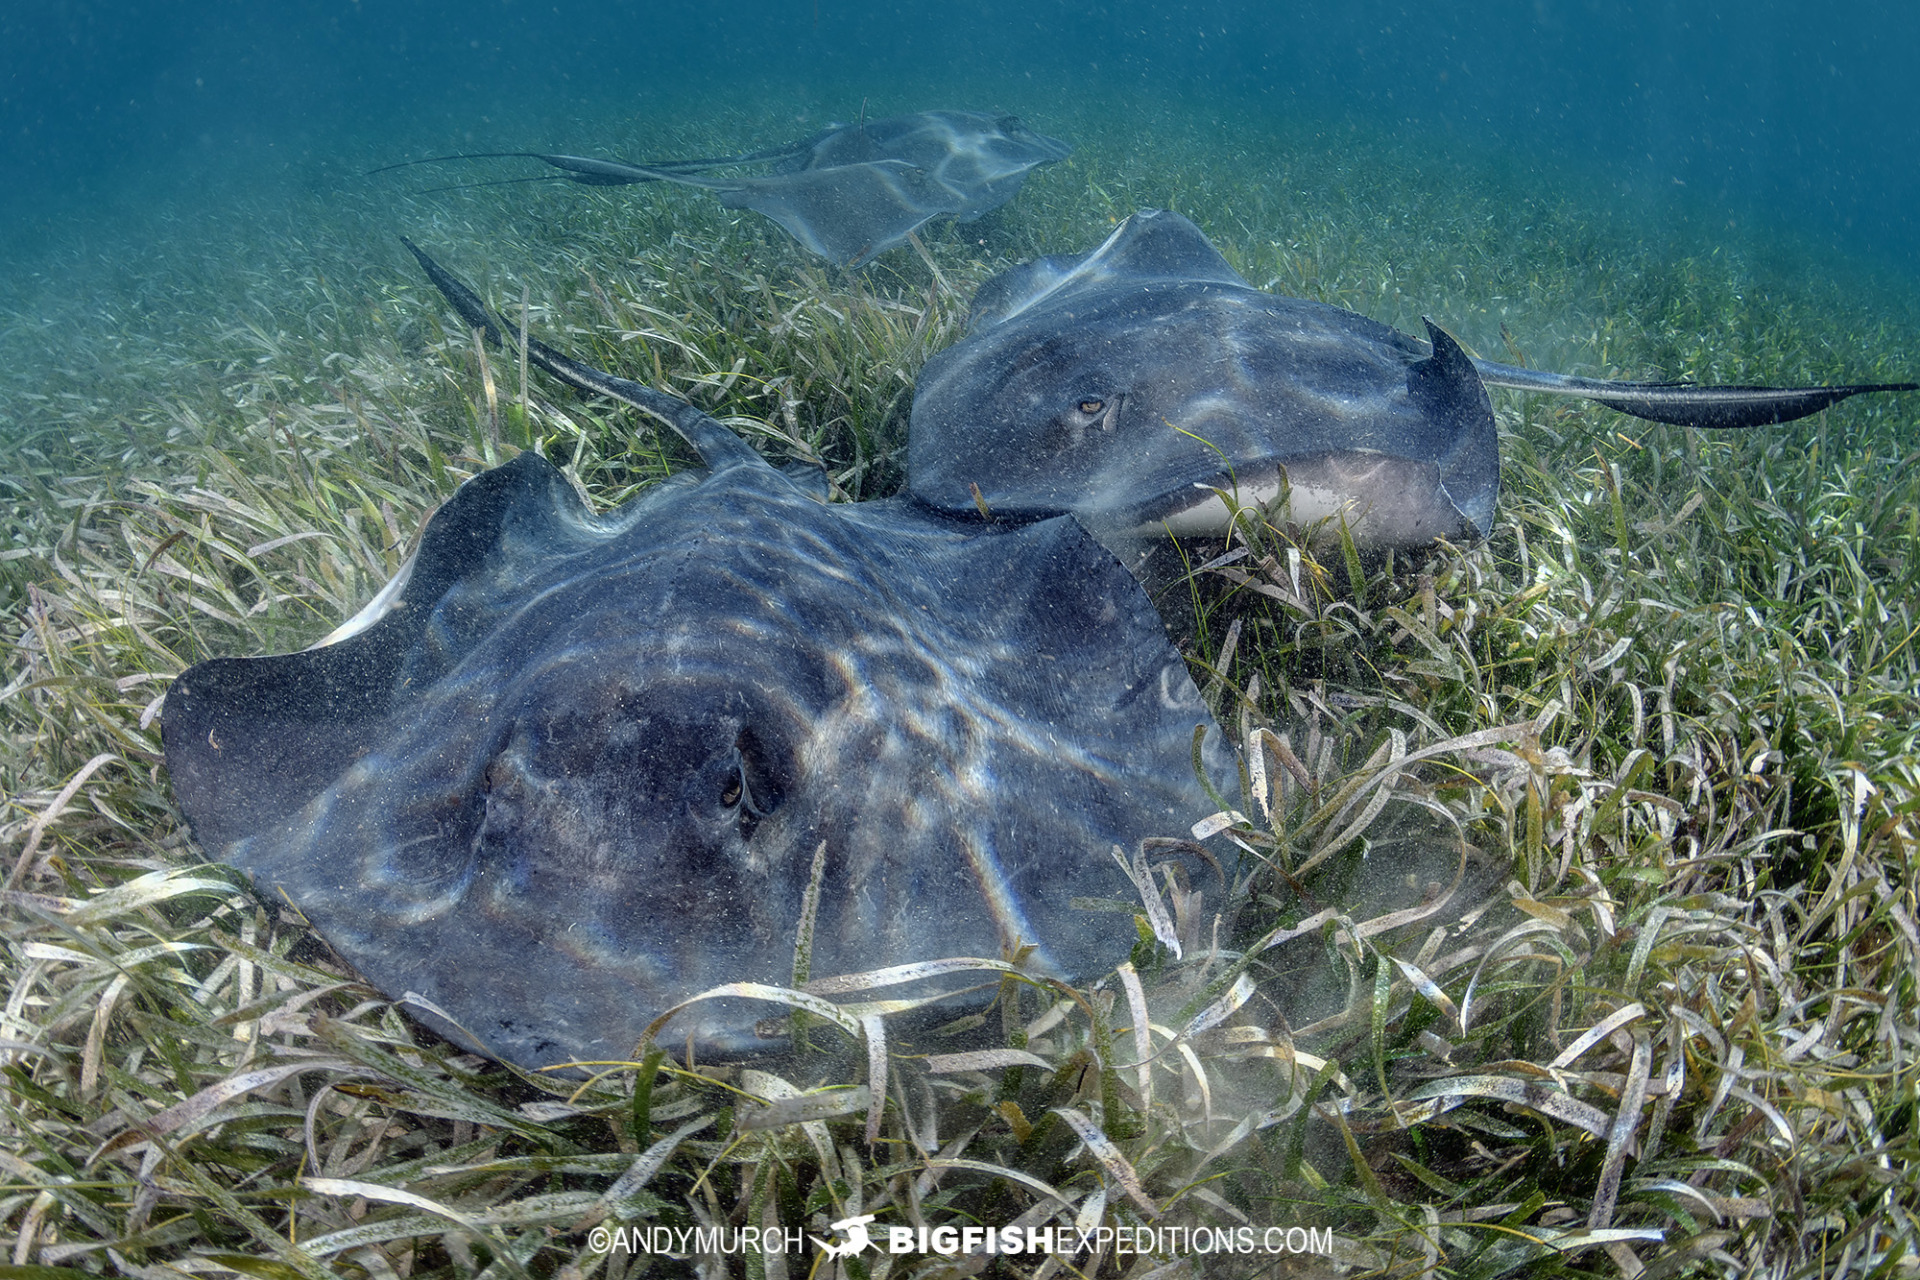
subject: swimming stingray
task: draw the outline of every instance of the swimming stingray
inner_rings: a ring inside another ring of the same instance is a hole
[[[969,222],[1013,199],[1031,168],[1068,157],[1071,145],[1030,131],[1017,117],[953,111],[932,111],[832,127],[805,140],[747,154],[691,160],[628,162],[558,154],[523,152],[467,153],[404,163],[420,164],[459,159],[515,157],[537,159],[563,171],[561,178],[590,185],[621,185],[651,181],[668,181],[715,190],[725,208],[750,208],[776,221],[813,253],[850,269],[901,243],[927,221],[939,217]],[[765,176],[711,177],[708,170],[773,161]]]
[[[1133,214],[1093,253],[1043,258],[1001,274],[979,289],[966,339],[929,359],[918,380],[909,441],[909,487],[924,502],[959,514],[984,501],[994,514],[1023,517],[1075,512],[1108,544],[1165,528],[1179,534],[1225,531],[1225,490],[1242,503],[1269,502],[1288,488],[1291,519],[1303,525],[1341,514],[1361,547],[1419,547],[1439,537],[1472,541],[1490,532],[1498,485],[1498,439],[1486,386],[1586,397],[1637,417],[1698,427],[1742,427],[1793,420],[1859,393],[1916,389],[1912,383],[1801,388],[1723,387],[1605,381],[1545,373],[1473,358],[1430,320],[1425,342],[1339,307],[1256,291],[1237,274],[1192,223],[1175,213],[1148,210]]]
[[[365,978],[393,996],[418,992],[452,1018],[426,1020],[469,1047],[530,1067],[573,1059],[625,1058],[650,1020],[683,997],[733,979],[786,984],[816,849],[827,859],[811,954],[815,976],[957,955],[996,957],[1033,942],[1036,973],[1098,973],[1124,958],[1136,936],[1129,916],[1071,911],[1072,896],[1131,894],[1109,851],[1180,830],[1214,807],[1191,769],[1194,729],[1212,722],[1142,590],[1070,517],[1020,525],[949,519],[908,499],[828,506],[820,485],[775,469],[719,423],[681,401],[534,346],[534,359],[567,380],[660,414],[699,452],[708,470],[666,480],[606,517],[589,513],[559,470],[531,452],[466,482],[432,519],[405,576],[327,644],[295,655],[203,661],[167,692],[162,732],[175,792],[202,848],[247,873],[264,896],[289,899]],[[754,1049],[753,1020],[784,1010],[738,1001],[696,1005],[668,1030],[710,1052]],[[423,255],[420,259],[470,322],[498,333],[478,299]]]

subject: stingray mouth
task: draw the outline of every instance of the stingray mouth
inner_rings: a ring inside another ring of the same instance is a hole
[[[1226,536],[1233,521],[1258,511],[1265,519],[1317,531],[1318,537],[1333,538],[1343,524],[1359,549],[1418,548],[1441,538],[1473,540],[1480,535],[1476,524],[1453,502],[1436,464],[1365,451],[1343,451],[1248,468],[1202,480],[1123,513],[1094,513],[1103,525],[1121,529],[1131,536]]]

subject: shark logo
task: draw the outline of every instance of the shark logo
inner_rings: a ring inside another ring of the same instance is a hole
[[[832,1259],[845,1258],[863,1251],[872,1244],[866,1225],[875,1220],[875,1214],[867,1214],[832,1222],[830,1229],[836,1232],[843,1232],[846,1238],[844,1242],[836,1245],[818,1237],[810,1237]]]

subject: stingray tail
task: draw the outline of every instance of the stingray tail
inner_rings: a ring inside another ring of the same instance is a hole
[[[822,140],[834,131],[830,129],[802,140],[756,151],[728,156],[673,160],[642,161],[639,167],[672,173],[680,173],[767,162],[790,162],[806,155]]]
[[[531,336],[527,338],[527,360],[566,384],[589,393],[609,396],[663,419],[695,449],[709,468],[717,471],[731,465],[768,465],[754,450],[724,425],[680,398],[583,364]],[[496,346],[510,346],[502,334],[513,330],[499,317],[488,310],[482,298],[403,235],[402,240],[435,285],[465,322]]]
[[[367,176],[408,167],[468,160],[519,158],[538,160],[563,171],[548,178],[503,180],[509,182],[568,180],[586,185],[607,186],[628,185],[661,180],[676,181],[677,166],[686,162],[635,163],[563,154],[508,151],[510,152],[459,153],[396,163],[366,171]],[[484,182],[436,188],[421,193],[502,184]]]
[[[1686,383],[1651,383],[1603,380],[1542,372],[1475,358],[1473,365],[1485,385],[1549,394],[1579,396],[1641,419],[1699,428],[1736,429],[1786,422],[1812,415],[1856,394],[1920,390],[1920,384],[1906,383],[1804,387],[1704,386]]]
[[[393,163],[365,171],[362,176],[371,176],[404,168],[469,160],[513,158],[547,159],[543,154],[517,151],[500,152],[456,153]]]
[[[413,166],[461,161],[507,158],[535,159],[563,171],[560,178],[588,185],[627,185],[655,181],[688,181],[688,176],[712,169],[771,161],[790,161],[806,153],[816,139],[734,156],[631,162],[565,154],[516,151],[451,154],[395,163],[366,171],[367,176]],[[482,183],[431,189],[448,190],[495,184]]]

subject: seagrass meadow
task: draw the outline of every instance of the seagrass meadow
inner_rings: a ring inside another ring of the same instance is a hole
[[[795,1048],[765,1061],[709,1065],[648,1050],[573,1077],[512,1072],[437,1041],[335,959],[287,903],[257,901],[234,873],[200,861],[171,801],[155,717],[171,678],[196,660],[304,647],[355,612],[404,563],[426,515],[466,477],[531,447],[563,466],[602,510],[690,460],[681,446],[630,409],[569,394],[458,325],[398,242],[405,233],[475,284],[508,319],[588,362],[690,398],[777,458],[818,458],[847,501],[895,491],[916,369],[961,334],[974,287],[1033,255],[1090,248],[1136,207],[1170,207],[1195,220],[1254,285],[1338,304],[1412,331],[1430,314],[1482,355],[1571,373],[1729,383],[1894,382],[1920,373],[1920,313],[1909,290],[1711,217],[1648,236],[1630,194],[1351,129],[1237,123],[1050,99],[1004,103],[1079,149],[981,223],[935,225],[857,274],[827,270],[768,223],[692,191],[527,184],[421,194],[467,173],[358,174],[447,144],[422,131],[71,228],[50,223],[0,286],[0,591],[7,647],[0,708],[5,945],[0,1022],[0,1276],[485,1276],[1908,1275],[1920,1268],[1914,864],[1920,815],[1920,397],[1861,397],[1804,422],[1732,435],[1654,426],[1587,405],[1498,393],[1504,493],[1488,542],[1374,564],[1253,511],[1158,602],[1245,762],[1242,794],[1221,798],[1242,857],[1205,874],[1141,876],[1138,930],[1129,963],[1074,988],[987,968],[993,1003],[947,1021],[901,1011],[875,978],[794,993]],[[1046,1255],[778,1252],[624,1249],[613,1228],[836,1234],[832,1224],[867,1213],[887,1226],[1077,1227],[1091,1247]],[[578,125],[576,150],[705,155],[801,133],[787,114],[706,104]],[[1302,1228],[1312,1250],[1244,1253],[1217,1247],[1238,1228]],[[1186,1250],[1129,1252],[1113,1230],[1184,1228]]]

